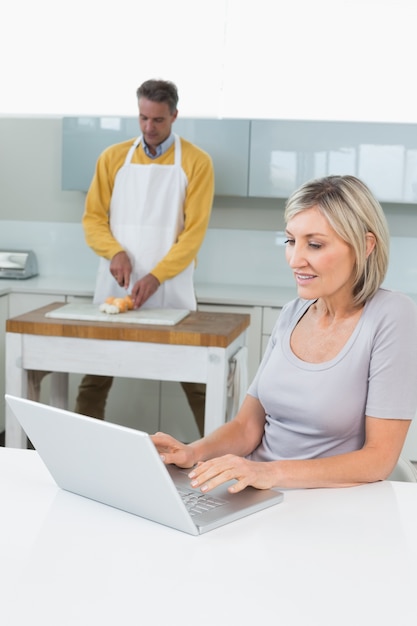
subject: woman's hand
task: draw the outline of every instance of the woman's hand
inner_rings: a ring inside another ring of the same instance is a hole
[[[195,463],[193,449],[188,445],[180,442],[168,434],[158,432],[151,436],[151,438],[156,448],[165,464],[174,464],[182,468],[191,468]]]
[[[233,480],[237,481],[227,488],[230,493],[236,493],[241,491],[249,485],[259,489],[268,489],[275,486],[273,469],[275,464],[263,462],[259,462],[251,461],[239,456],[229,454],[224,456],[199,463],[190,473],[191,485],[194,488],[200,488],[202,492],[207,492],[216,487],[228,481]]]

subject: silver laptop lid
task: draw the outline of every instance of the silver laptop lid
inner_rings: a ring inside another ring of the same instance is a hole
[[[61,488],[140,516],[192,534],[198,534],[198,530],[191,519],[165,466],[147,433],[106,422],[28,400],[6,395],[7,402],[56,482]]]

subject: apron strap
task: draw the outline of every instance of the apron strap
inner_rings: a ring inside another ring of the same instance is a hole
[[[178,167],[181,167],[181,144],[180,137],[176,134],[174,132],[175,144],[175,156],[174,165]]]
[[[135,139],[132,145],[127,154],[124,165],[126,165],[130,164],[131,160],[132,160],[133,154],[142,139],[142,135]]]
[[[174,133],[175,149],[174,165],[181,168],[181,144],[180,137]],[[131,161],[133,156],[134,151],[136,150],[142,139],[142,135],[135,139],[132,145],[127,154],[124,165],[128,165]]]

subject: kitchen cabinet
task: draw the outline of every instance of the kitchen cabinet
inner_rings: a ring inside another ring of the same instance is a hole
[[[207,152],[212,157],[215,175],[215,194],[220,195],[248,196],[248,169],[250,124],[249,120],[229,120],[186,118],[180,118],[173,124],[173,131],[184,138]],[[141,133],[137,117],[63,117],[62,166],[62,189],[87,191],[94,173],[97,158],[104,149],[110,145],[136,137]]]
[[[410,124],[275,120],[252,120],[251,125],[249,172],[249,196],[287,198],[295,189],[308,180],[333,174],[352,174],[363,180],[380,201],[406,203],[417,201],[417,124]]]
[[[9,317],[15,317],[46,305],[52,302],[65,302],[65,296],[58,296],[54,294],[44,294],[24,293],[21,292],[17,293],[9,293]]]
[[[212,157],[215,176],[215,195],[248,196],[248,188],[249,147],[250,127],[249,120],[186,119],[179,118],[173,127],[174,131],[187,140],[205,150]]]
[[[0,432],[3,432],[5,428],[5,402],[4,398],[5,390],[5,324],[8,317],[8,305],[9,295],[0,296],[0,352],[1,357],[0,362]]]
[[[411,423],[402,451],[402,456],[412,461],[417,463],[417,412],[414,418]]]
[[[277,307],[263,307],[262,316],[262,325],[261,348],[261,353],[262,357],[265,352],[266,347],[273,329],[282,309]]]

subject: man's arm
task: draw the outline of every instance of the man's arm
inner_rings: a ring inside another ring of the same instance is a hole
[[[214,193],[214,173],[211,158],[204,152],[188,144],[186,152],[183,156],[183,167],[188,179],[188,184],[184,206],[184,215],[185,225],[177,240],[162,260],[151,270],[151,274],[161,283],[179,274],[195,259],[204,239],[210,219]],[[183,152],[185,152],[185,147],[183,143]]]
[[[114,237],[110,229],[109,218],[110,204],[116,173],[123,163],[125,156],[122,145],[110,147],[101,154],[97,162],[94,176],[86,197],[85,209],[82,220],[82,224],[87,244],[96,254],[109,260],[124,249]]]

